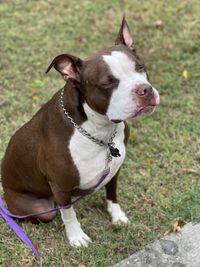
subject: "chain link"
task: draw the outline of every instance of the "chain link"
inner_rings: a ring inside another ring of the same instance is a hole
[[[64,94],[64,87],[61,91],[60,99],[61,107],[64,112],[64,113],[71,123],[81,134],[89,139],[100,146],[103,146],[107,148],[108,149],[110,145],[116,146],[114,145],[113,138],[114,140],[116,133],[116,129],[113,133],[108,143],[95,137],[90,134],[81,126],[77,124],[69,114],[64,106],[63,96]],[[112,159],[112,157],[110,153],[108,153],[108,160],[111,161]]]

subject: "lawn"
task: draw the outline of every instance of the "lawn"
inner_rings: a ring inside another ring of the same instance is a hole
[[[37,111],[64,83],[56,71],[45,74],[46,67],[56,55],[66,52],[77,55],[83,58],[113,44],[124,12],[134,36],[139,54],[146,64],[151,82],[161,95],[161,104],[154,114],[150,117],[129,121],[131,132],[126,159],[119,177],[119,201],[131,220],[127,227],[113,227],[106,212],[105,194],[103,189],[76,207],[78,217],[86,233],[92,238],[93,242],[88,248],[73,249],[68,245],[60,215],[52,223],[35,225],[21,224],[39,249],[45,267],[77,267],[80,262],[88,267],[101,267],[110,266],[142,248],[148,243],[163,235],[178,218],[188,221],[200,220],[200,81],[200,6],[198,0],[166,1],[151,0],[147,1],[128,0],[120,1],[108,0],[92,1],[86,0],[70,1],[62,0],[58,1],[48,0],[33,1],[17,0],[7,1],[3,0],[0,4],[0,53],[1,57],[0,68],[0,94],[5,96],[5,104],[0,106],[0,159],[2,158],[11,135]],[[5,267],[37,266],[29,249],[19,241],[0,217],[0,266]]]

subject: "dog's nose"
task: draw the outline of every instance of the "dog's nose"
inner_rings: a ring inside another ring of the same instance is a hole
[[[148,84],[142,84],[138,85],[135,91],[136,94],[140,97],[146,97],[150,95],[151,93],[152,95],[153,90],[152,86]]]

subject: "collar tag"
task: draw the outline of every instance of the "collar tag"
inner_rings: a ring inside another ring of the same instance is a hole
[[[119,149],[115,147],[115,143],[113,142],[109,144],[109,148],[110,152],[113,157],[120,157],[121,156],[119,152]]]

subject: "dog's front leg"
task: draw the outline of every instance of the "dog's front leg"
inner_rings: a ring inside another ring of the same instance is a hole
[[[71,246],[79,247],[82,246],[87,246],[90,241],[91,243],[91,240],[83,231],[80,224],[77,219],[76,214],[72,206],[71,208],[67,209],[61,209],[61,216],[63,221],[65,225],[65,228],[68,239]]]
[[[118,224],[116,225],[124,224],[128,223],[128,219],[126,215],[117,202],[117,179],[119,171],[117,173],[106,186],[107,207],[107,210],[111,216],[113,225],[114,224]]]
[[[66,233],[69,241],[70,245],[75,247],[86,246],[87,246],[90,241],[91,243],[91,239],[85,234],[81,228],[81,226],[77,219],[76,214],[72,206],[71,208],[65,209],[61,209],[61,217],[65,226]],[[61,188],[65,187],[62,184],[58,185],[57,183],[50,181],[49,180],[49,184],[53,193],[55,199],[57,204],[61,206],[63,206],[71,203],[71,195],[69,192],[61,190]]]

